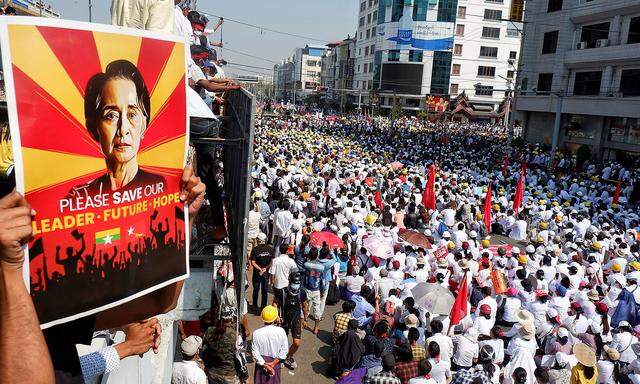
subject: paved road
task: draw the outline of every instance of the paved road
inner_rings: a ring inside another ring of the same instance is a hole
[[[298,365],[296,371],[290,371],[282,366],[281,383],[286,384],[294,384],[311,383],[315,384],[334,383],[335,381],[324,376],[327,366],[326,362],[330,356],[331,352],[331,333],[333,329],[333,315],[341,309],[341,303],[334,306],[327,305],[325,310],[324,317],[319,326],[319,333],[316,337],[311,331],[303,330],[302,335],[302,342],[299,350],[294,356]],[[259,316],[249,314],[249,322],[252,330],[262,326]],[[250,364],[250,368],[251,382],[253,379],[253,368],[254,364]],[[251,288],[247,292],[247,296],[251,301]],[[269,303],[272,297],[270,293]]]

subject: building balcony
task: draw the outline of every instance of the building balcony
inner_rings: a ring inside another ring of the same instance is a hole
[[[640,2],[634,1],[622,1],[600,0],[580,0],[579,5],[573,9],[570,18],[573,23],[577,24],[611,18],[617,15],[627,15],[640,12]]]
[[[640,63],[640,43],[632,44],[624,44],[608,46],[608,40],[603,40],[600,47],[580,49],[576,49],[578,45],[572,50],[566,52],[564,62],[568,68],[584,68],[596,66],[615,65],[621,63],[629,64],[635,62]]]
[[[602,116],[621,117],[633,117],[640,118],[640,108],[637,108],[640,98],[636,97],[618,97],[596,96],[584,96],[570,95],[563,98],[562,113]],[[554,113],[556,112],[556,106],[559,99],[556,95],[551,95],[519,94],[515,99],[515,104],[514,109],[518,111],[524,111]]]

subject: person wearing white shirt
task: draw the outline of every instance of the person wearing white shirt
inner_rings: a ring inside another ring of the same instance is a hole
[[[191,335],[181,342],[181,349],[183,361],[173,363],[172,376],[171,384],[208,384],[206,373],[197,365],[198,353],[202,344],[202,340],[200,337]]]
[[[436,342],[430,342],[427,346],[428,356],[431,356],[427,360],[431,365],[431,370],[429,374],[434,381],[438,384],[446,384],[451,377],[451,366],[450,362],[445,360],[441,358],[441,353],[439,344]]]
[[[432,342],[436,342],[440,349],[440,355],[441,359],[445,361],[450,362],[453,355],[453,343],[451,337],[448,336],[442,333],[444,328],[442,321],[438,320],[432,320],[430,325],[433,335],[426,340],[426,345],[428,345]],[[448,319],[448,315],[446,318]]]
[[[479,348],[477,339],[478,337],[478,331],[472,327],[467,330],[464,334],[456,335],[452,337],[454,345],[454,353],[451,361],[452,363],[452,368],[456,366],[463,369],[472,367],[479,354]]]
[[[262,327],[254,330],[251,346],[251,350],[252,356],[256,364],[256,378],[259,374],[272,376],[275,372],[280,370],[280,362],[286,359],[289,348],[287,336],[284,329],[272,324],[278,317],[276,308],[271,306],[266,306],[263,310],[261,315],[262,321],[266,324]]]
[[[292,270],[296,269],[297,266],[292,256],[286,253],[281,253],[279,256],[274,258],[268,271],[271,277],[271,284],[274,291],[274,295],[281,295],[282,290],[289,285],[289,276]],[[283,302],[282,297],[280,297],[282,303]]]
[[[173,11],[175,2],[171,0],[112,0],[111,7],[111,20],[113,25],[118,25],[133,28],[167,33],[171,33],[173,29],[173,20],[174,16]]]

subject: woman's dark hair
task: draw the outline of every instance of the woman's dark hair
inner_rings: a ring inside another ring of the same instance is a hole
[[[525,369],[521,367],[517,367],[514,371],[513,374],[514,384],[525,384],[527,381],[527,373]]]
[[[401,362],[408,362],[412,361],[413,357],[413,353],[411,347],[408,343],[403,343],[395,348],[395,351],[396,361]]]
[[[355,309],[356,305],[354,301],[352,300],[347,300],[343,302],[342,307],[343,312],[351,312]]]
[[[428,346],[428,353],[430,357],[435,357],[440,355],[440,348],[438,343],[434,341],[431,341]]]
[[[423,359],[419,361],[418,366],[418,371],[419,375],[424,376],[425,376],[431,372],[432,367],[429,361],[425,359]]]
[[[105,72],[96,74],[89,80],[85,89],[84,104],[84,110],[86,127],[93,138],[97,141],[99,140],[97,128],[97,124],[103,101],[102,98],[102,91],[106,83],[111,80],[118,79],[130,80],[135,85],[138,104],[146,119],[145,125],[148,126],[150,119],[150,95],[141,73],[134,64],[126,60],[116,60],[107,65]]]
[[[595,372],[595,371],[594,367],[590,367],[586,366],[583,365],[584,369],[585,378],[590,379],[594,376]]]

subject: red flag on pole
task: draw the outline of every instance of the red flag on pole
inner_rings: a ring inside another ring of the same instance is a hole
[[[453,306],[450,313],[450,325],[455,325],[459,324],[462,319],[467,315],[468,303],[468,297],[467,276],[466,272],[461,283]]]
[[[616,184],[616,188],[614,194],[612,204],[618,204],[619,199],[621,191],[621,184],[619,180]]]
[[[519,212],[522,203],[523,197],[523,195],[526,167],[524,163],[523,164],[517,186],[513,205],[514,213],[516,217]]]
[[[428,209],[436,210],[435,193],[435,173],[436,175],[435,165],[431,165],[429,169],[429,173],[428,178],[427,185],[423,193],[422,200],[422,204]]]
[[[378,209],[383,210],[384,206],[384,204],[382,200],[381,195],[379,191],[376,191],[374,195],[374,197],[375,203]]]
[[[487,190],[486,198],[485,196],[484,211],[483,210],[484,218],[484,222],[487,229],[487,232],[491,233],[491,219],[492,197],[492,187],[490,183]]]

